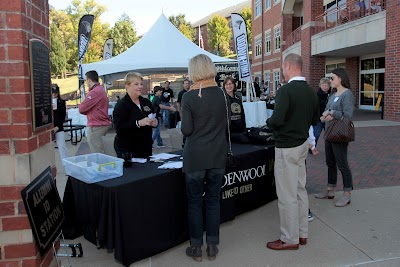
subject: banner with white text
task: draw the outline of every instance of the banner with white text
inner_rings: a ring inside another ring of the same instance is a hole
[[[231,16],[232,25],[235,43],[238,63],[239,67],[239,80],[247,82],[252,83],[251,75],[249,58],[248,54],[248,44],[246,24],[242,16],[236,13],[232,13]]]
[[[85,91],[83,87],[84,80],[82,70],[81,64],[85,55],[87,51],[91,36],[92,31],[92,27],[94,19],[94,16],[88,14],[81,17],[79,24],[78,33],[78,69],[79,87],[81,95],[81,100],[83,100],[85,95]]]

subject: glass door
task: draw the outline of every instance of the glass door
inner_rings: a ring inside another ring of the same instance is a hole
[[[360,80],[359,101],[359,108],[362,109],[375,110],[375,105],[377,104],[380,93],[384,97],[384,71],[385,73],[384,64],[384,58],[372,58],[370,59],[361,60]],[[379,109],[380,111],[382,108],[382,101],[381,101]]]

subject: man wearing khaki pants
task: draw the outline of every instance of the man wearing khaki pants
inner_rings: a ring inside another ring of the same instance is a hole
[[[82,114],[87,115],[87,129],[88,131],[87,136],[87,140],[92,154],[93,153],[105,153],[104,145],[102,140],[102,136],[105,136],[110,127],[111,122],[108,116],[108,107],[109,105],[107,95],[102,85],[98,81],[98,73],[95,71],[90,71],[85,74],[87,83],[89,87],[89,91],[85,99],[79,106],[79,112]]]
[[[302,60],[300,56],[296,54],[288,54],[283,62],[282,68],[285,79],[288,83],[282,86],[277,93],[275,100],[275,107],[272,115],[267,121],[268,127],[273,130],[275,141],[275,173],[276,193],[277,191],[281,234],[279,239],[275,241],[267,243],[267,248],[275,250],[295,250],[299,248],[299,244],[303,245],[307,244],[308,232],[308,196],[305,188],[306,180],[306,175],[305,162],[307,155],[309,146],[307,141],[310,125],[314,125],[318,122],[319,116],[319,101],[315,92],[305,80],[302,76]]]

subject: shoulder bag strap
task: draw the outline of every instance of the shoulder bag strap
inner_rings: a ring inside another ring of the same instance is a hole
[[[230,123],[228,106],[227,101],[227,96],[225,92],[220,88],[220,90],[221,90],[223,94],[225,99],[226,111],[227,122],[228,134],[229,149],[229,153],[233,155],[231,145],[230,128]]]

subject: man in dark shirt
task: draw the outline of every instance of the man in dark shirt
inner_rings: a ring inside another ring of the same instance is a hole
[[[173,106],[174,102],[174,97],[172,89],[169,88],[170,81],[166,81],[164,84],[160,98],[161,100],[161,104],[165,106]],[[161,114],[163,115],[164,119],[164,123],[166,128],[169,128],[169,111],[166,109],[162,109]]]
[[[154,86],[154,96],[152,102],[152,103],[156,117],[158,120],[158,124],[156,128],[154,130],[152,135],[152,139],[153,143],[157,138],[157,148],[160,148],[165,147],[163,143],[163,141],[160,134],[161,126],[161,117],[162,119],[161,111],[164,110],[169,110],[173,112],[177,111],[174,107],[163,105],[161,101],[162,89],[160,86],[156,86],[155,88]]]
[[[267,122],[268,127],[273,130],[276,145],[275,152],[275,172],[276,193],[277,191],[281,234],[280,239],[266,244],[268,248],[276,250],[295,250],[299,248],[299,244],[306,245],[308,236],[308,195],[305,187],[306,181],[306,176],[305,161],[307,156],[308,146],[307,138],[310,125],[315,125],[319,117],[319,106],[318,97],[302,76],[302,60],[300,56],[296,54],[288,54],[285,59],[282,66],[284,78],[289,82],[282,86],[276,95],[274,112]]]
[[[190,81],[187,79],[186,78],[183,82],[183,90],[179,92],[177,102],[177,106],[180,117],[181,119],[182,117],[182,111],[181,104],[183,95],[189,90],[190,86]]]

